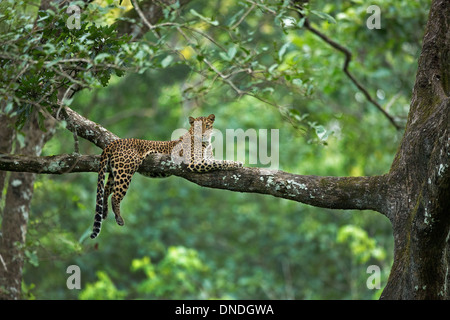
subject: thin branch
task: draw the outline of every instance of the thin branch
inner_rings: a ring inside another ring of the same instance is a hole
[[[155,33],[158,27],[171,25],[171,22],[158,24],[156,23],[164,16],[163,11],[163,6],[169,6],[177,1],[181,8],[191,0],[162,0],[158,1],[148,0],[139,1],[139,7],[135,0],[131,0],[135,10],[130,10],[123,15],[116,23],[118,33],[121,35],[126,34],[133,35],[133,41],[141,39],[147,30],[139,27],[136,23],[136,19],[141,19],[147,28]],[[158,38],[160,37],[156,34]]]
[[[206,33],[198,29],[185,25],[180,25],[177,27],[186,29],[199,34],[222,50],[223,52],[227,52],[227,49]],[[183,36],[186,38],[186,37],[184,34]],[[190,41],[186,39],[188,42]]]
[[[391,123],[398,131],[404,129],[399,125],[396,122],[390,114],[374,99],[372,97],[364,86],[352,75],[348,69],[350,63],[352,58],[352,53],[346,48],[333,40],[315,28],[311,26],[307,19],[304,24],[305,28],[319,37],[331,46],[345,55],[345,59],[343,67],[343,71],[348,77],[355,85],[364,95],[368,101],[376,107]]]
[[[264,10],[265,10],[273,15],[277,15],[278,13],[262,3],[258,3],[250,0],[246,0],[246,2],[251,4],[255,6],[257,6],[263,9]]]
[[[256,6],[255,2],[254,4],[253,2],[251,6],[241,17],[230,29],[231,30],[232,30],[238,27]]]
[[[8,269],[4,260],[1,254],[0,255],[0,260],[2,263],[2,265],[6,273],[8,270]]]
[[[229,79],[231,75],[225,75],[222,73],[216,68],[213,65],[208,59],[204,58],[203,57],[202,61],[207,64],[209,68],[213,71],[225,82],[234,90],[235,90],[239,97],[247,93],[243,91],[236,87],[236,85]],[[177,29],[179,33],[183,36],[188,43],[190,43],[189,37],[178,27]],[[195,51],[197,55],[201,55],[200,54],[195,48],[195,46],[192,46],[193,50]]]
[[[148,29],[152,31],[155,36],[159,39],[160,39],[160,35],[156,32],[155,28],[148,20],[138,5],[136,0],[131,0],[133,6],[136,11],[141,19],[148,28]]]

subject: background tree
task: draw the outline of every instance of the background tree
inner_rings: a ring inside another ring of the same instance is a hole
[[[268,194],[291,201],[257,195],[227,194],[171,178],[157,181],[135,178],[122,208],[128,217],[126,228],[104,228],[103,241],[93,244],[86,240],[93,215],[79,215],[93,207],[95,176],[65,174],[60,177],[39,176],[35,184],[33,175],[10,173],[3,210],[0,254],[3,270],[1,284],[3,298],[32,297],[74,297],[65,286],[65,266],[75,263],[82,267],[84,286],[79,298],[210,298],[356,298],[379,297],[366,287],[367,265],[378,264],[389,278],[381,298],[448,298],[448,204],[449,172],[448,96],[449,36],[447,29],[450,7],[446,1],[432,2],[405,132],[402,132],[415,70],[411,67],[418,56],[426,15],[427,3],[381,1],[382,29],[370,30],[365,26],[367,4],[265,2],[249,1],[237,4],[225,1],[206,5],[192,1],[132,2],[133,10],[119,9],[112,3],[92,3],[82,9],[80,30],[67,28],[65,7],[55,8],[51,1],[42,3],[38,14],[22,3],[2,7],[2,83],[2,123],[15,122],[16,131],[5,125],[0,168],[7,171],[42,173],[95,172],[98,162],[99,150],[118,136],[166,140],[170,130],[184,126],[186,117],[194,113],[217,113],[217,128],[280,128],[280,171],[261,170],[261,163],[234,171],[198,175],[171,168],[166,157],[152,157],[141,166],[140,172],[164,170],[202,186],[242,192]],[[295,205],[296,201],[323,208],[369,210],[361,216]],[[24,281],[20,287],[23,261],[27,261]],[[39,157],[43,145],[53,134],[57,136],[44,145],[44,157]],[[392,226],[395,244],[391,245],[389,220]],[[15,155],[10,154],[16,140]]]

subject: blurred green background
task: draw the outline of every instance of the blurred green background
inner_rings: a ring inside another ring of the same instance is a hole
[[[392,262],[393,243],[391,227],[388,219],[376,212],[321,209],[264,195],[246,194],[203,188],[177,177],[150,179],[136,174],[121,207],[125,221],[125,227],[118,227],[110,213],[97,240],[89,239],[94,214],[97,175],[93,173],[72,173],[59,176],[39,175],[36,181],[28,231],[23,287],[26,297],[41,299],[377,299],[387,280]],[[175,129],[188,127],[188,116],[216,114],[215,128],[225,134],[225,129],[279,129],[279,169],[296,174],[343,176],[378,175],[388,171],[402,135],[361,94],[342,71],[344,56],[306,30],[282,30],[274,25],[274,19],[256,11],[254,15],[248,15],[240,26],[242,38],[252,32],[246,48],[262,48],[261,61],[278,58],[276,69],[281,71],[296,68],[304,90],[300,93],[291,93],[288,86],[279,86],[279,79],[265,79],[268,99],[277,103],[275,107],[250,96],[238,97],[230,87],[222,82],[202,79],[188,65],[198,63],[190,48],[171,35],[179,50],[184,50],[186,61],[119,78],[112,77],[108,86],[79,92],[71,105],[73,109],[123,138],[131,137],[153,140],[168,140]],[[311,1],[311,9],[327,14],[335,20],[311,18],[315,26],[334,40],[350,49],[353,55],[350,70],[401,124],[406,118],[429,5],[428,1],[395,1],[381,0],[374,3],[367,1]],[[246,6],[236,1],[224,0],[215,2],[192,1],[184,11],[191,10],[224,24]],[[55,136],[44,148],[43,156],[73,152],[73,136],[67,129],[59,128]],[[366,27],[367,7],[376,3],[381,9],[381,30],[370,30]],[[81,270],[81,290],[68,290],[66,267],[76,264]],[[378,265],[381,271],[381,290],[369,290],[366,284],[369,265]],[[230,47],[234,47],[227,29],[203,26],[204,30]],[[85,141],[80,141],[80,153],[85,154],[101,154],[100,149]],[[241,47],[236,46],[239,57]]]

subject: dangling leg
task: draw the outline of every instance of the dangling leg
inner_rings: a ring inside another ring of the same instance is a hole
[[[132,177],[135,172],[139,167],[140,164],[139,157],[136,162],[132,162],[129,164],[129,168],[120,170],[113,169],[114,183],[114,192],[111,200],[112,206],[116,221],[118,225],[122,226],[124,225],[124,221],[120,214],[120,204],[127,192]]]
[[[124,225],[124,221],[120,214],[120,203],[122,200],[124,196],[122,195],[117,195],[117,193],[114,193],[111,199],[111,201],[113,209],[115,216],[116,221],[118,225],[122,226]]]
[[[111,171],[108,175],[108,179],[106,184],[104,193],[103,210],[102,218],[103,220],[106,219],[108,212],[108,199],[113,190],[114,185],[114,181],[112,172]]]

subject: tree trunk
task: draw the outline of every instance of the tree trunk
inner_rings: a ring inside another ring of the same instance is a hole
[[[450,245],[450,172],[449,168],[450,150],[449,118],[450,102],[450,1],[446,0],[433,1],[425,33],[411,105],[405,134],[391,168],[389,179],[388,217],[392,221],[395,247],[394,261],[389,279],[381,298],[386,299],[450,299],[450,293]]]
[[[27,226],[34,186],[35,173],[16,172],[12,172],[9,178],[4,210],[2,218],[0,246],[0,299],[20,299],[21,293],[22,272],[24,260],[24,248],[27,230]],[[40,130],[36,120],[29,123],[24,130],[25,136],[25,145],[21,147],[16,144],[16,153],[28,155],[39,156],[43,146],[47,140],[51,137],[53,131],[50,124],[48,124],[46,133]],[[10,136],[6,136],[1,139],[10,142],[9,147],[10,149],[14,138]],[[6,134],[6,130],[2,130],[2,134]],[[12,134],[12,130],[8,133]]]
[[[13,127],[13,123],[5,114],[0,114],[0,123],[3,123],[0,127],[0,154],[6,154],[12,152],[13,141],[15,134]],[[7,277],[7,272],[8,268],[2,253],[2,244],[4,236],[2,231],[0,235],[0,298],[4,299],[8,297],[3,293],[6,287]],[[7,175],[7,171],[0,171],[0,200],[2,200],[3,194],[3,189],[5,185]],[[0,207],[0,213],[3,221],[3,212]],[[0,107],[2,112],[4,108],[4,103]]]

